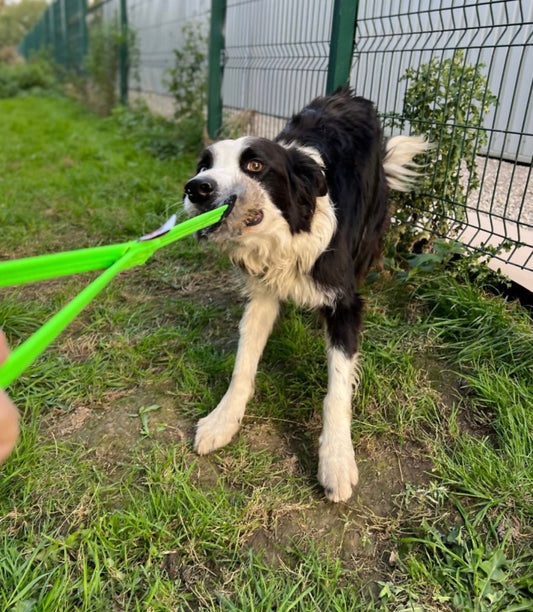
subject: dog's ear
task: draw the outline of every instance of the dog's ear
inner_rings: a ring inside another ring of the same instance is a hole
[[[297,149],[287,149],[288,167],[288,174],[290,185],[292,211],[288,211],[292,221],[291,226],[298,231],[309,231],[312,219],[316,206],[316,199],[327,194],[328,190],[323,170],[312,158]]]
[[[292,176],[297,177],[304,183],[304,188],[313,194],[314,198],[326,195],[328,190],[325,176],[322,167],[308,155],[297,149],[288,149],[287,152],[291,158]]]

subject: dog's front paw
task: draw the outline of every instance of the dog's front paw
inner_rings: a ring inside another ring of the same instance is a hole
[[[358,483],[358,470],[353,449],[351,443],[343,445],[325,444],[321,444],[319,451],[319,459],[318,480],[324,488],[327,498],[333,502],[340,502],[348,500],[351,496],[353,487]]]
[[[237,432],[240,426],[240,420],[215,409],[206,417],[199,420],[195,437],[194,448],[198,454],[204,455],[214,451],[228,444]]]

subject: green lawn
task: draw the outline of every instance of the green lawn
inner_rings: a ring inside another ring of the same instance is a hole
[[[321,405],[327,384],[323,332],[315,316],[288,306],[268,345],[241,434],[231,445],[210,457],[199,458],[191,451],[195,420],[215,407],[231,375],[243,302],[238,276],[216,250],[189,237],[158,252],[145,266],[122,273],[9,390],[23,415],[22,436],[15,452],[0,471],[0,610],[31,611],[307,610],[512,611],[533,609],[533,334],[529,313],[483,290],[453,271],[413,272],[407,279],[391,274],[373,275],[366,288],[367,315],[362,344],[362,381],[354,400],[353,436],[362,479],[351,501],[338,506],[325,502],[315,477]],[[191,156],[161,161],[144,152],[113,119],[100,119],[64,98],[27,97],[0,101],[0,259],[129,240],[157,227],[179,207],[184,184],[196,162]],[[1,291],[0,324],[14,347],[36,329],[95,276],[88,274]]]

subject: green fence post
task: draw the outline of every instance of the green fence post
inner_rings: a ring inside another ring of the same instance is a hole
[[[64,37],[65,45],[64,43],[65,53],[65,65],[68,70],[71,71],[74,59],[73,54],[73,41],[71,24],[72,14],[72,2],[68,0],[63,0],[64,18]]]
[[[354,45],[357,20],[358,0],[335,0],[330,41],[330,49],[327,78],[326,93],[330,93],[340,86],[348,84],[350,75]]]
[[[64,66],[66,66],[68,61],[68,42],[67,17],[66,0],[60,0],[59,5],[60,16],[61,38],[60,63]]]
[[[119,65],[120,75],[119,79],[120,93],[120,102],[123,106],[127,104],[128,94],[128,73],[129,69],[128,62],[128,31],[127,8],[127,0],[120,0],[120,8],[121,40],[120,48]]]
[[[57,61],[57,35],[55,17],[56,12],[57,8],[57,1],[49,5],[50,15],[50,25],[51,47],[52,57],[54,61]]]
[[[222,87],[223,65],[223,54],[225,45],[224,36],[224,32],[226,12],[226,0],[212,0],[209,42],[208,72],[207,95],[207,128],[208,134],[211,139],[216,139],[220,132],[222,125]]]
[[[42,19],[44,20],[45,28],[45,41],[47,52],[51,46],[52,42],[52,37],[51,16],[51,12],[50,5],[48,5],[43,15]]]
[[[86,20],[87,0],[79,0],[80,22],[80,62],[79,69],[81,73],[84,69],[85,58],[87,54],[87,29]]]

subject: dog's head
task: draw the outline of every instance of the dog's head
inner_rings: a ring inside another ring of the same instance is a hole
[[[310,229],[317,198],[326,195],[328,187],[318,155],[311,150],[287,147],[263,138],[245,137],[235,140],[223,140],[208,147],[204,150],[197,167],[197,173],[185,186],[184,205],[187,212],[193,216],[227,204],[228,209],[219,223],[199,232],[200,237],[208,237],[216,241],[233,240],[254,233],[259,236],[263,232],[270,231],[282,220],[292,235]]]

